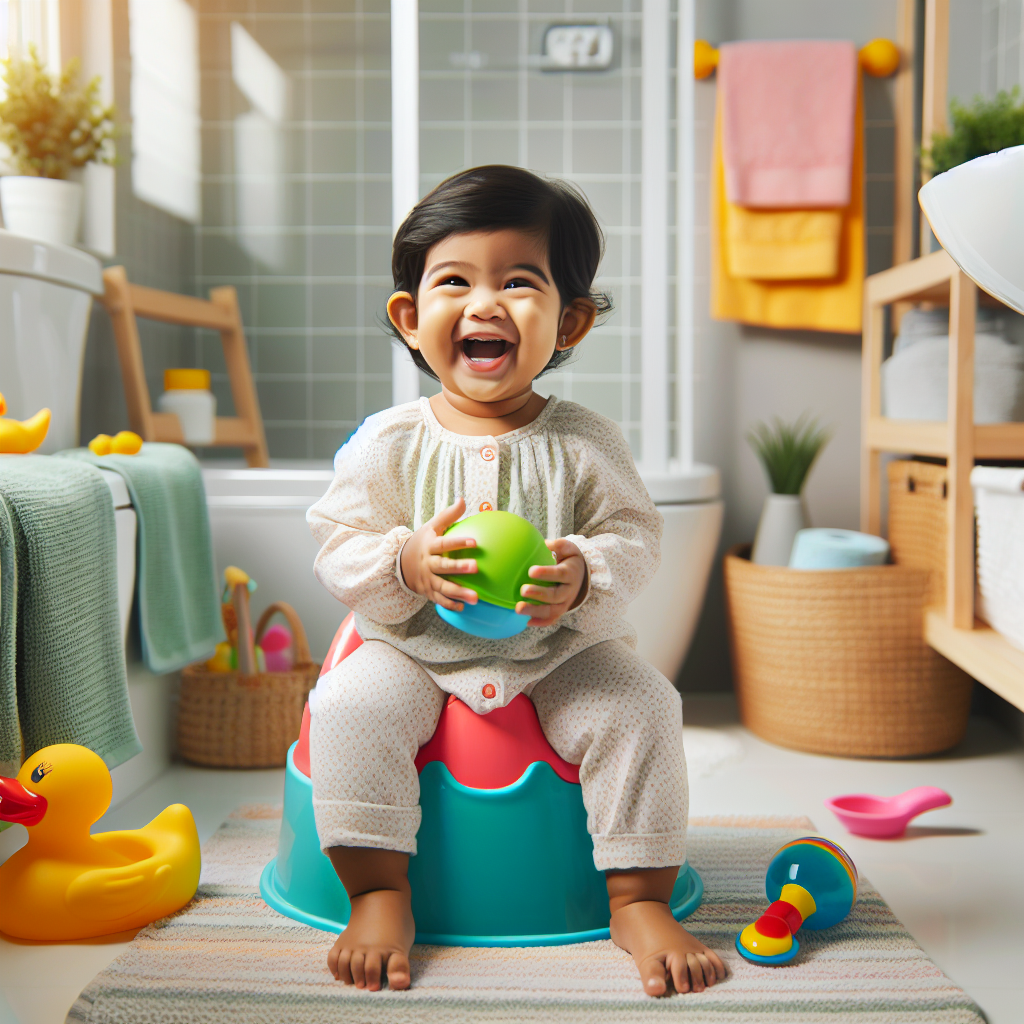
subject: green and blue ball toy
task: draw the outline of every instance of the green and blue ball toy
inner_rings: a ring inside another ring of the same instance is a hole
[[[486,511],[459,521],[447,529],[444,534],[475,539],[477,546],[450,552],[452,558],[476,558],[478,568],[475,574],[447,575],[443,577],[478,593],[477,604],[464,603],[463,611],[455,611],[436,605],[437,614],[446,622],[468,634],[489,639],[502,639],[514,636],[525,630],[531,616],[515,613],[516,604],[522,600],[520,588],[528,583],[544,586],[553,584],[529,578],[529,569],[536,565],[556,565],[556,560],[547,547],[543,536],[530,522],[513,513],[502,511]]]

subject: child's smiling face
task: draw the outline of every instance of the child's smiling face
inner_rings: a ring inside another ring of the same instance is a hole
[[[409,344],[423,355],[448,395],[478,403],[502,403],[532,391],[532,383],[548,363],[555,348],[571,348],[587,333],[594,320],[594,306],[588,299],[577,300],[564,309],[551,271],[545,237],[513,229],[451,235],[429,249],[414,305],[408,292],[395,292],[388,304],[389,315]]]

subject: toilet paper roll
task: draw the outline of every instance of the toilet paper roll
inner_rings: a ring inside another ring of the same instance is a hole
[[[823,528],[813,528],[799,531],[794,542],[788,567],[800,569],[833,569],[880,565],[888,561],[889,543],[877,536],[846,530]]]

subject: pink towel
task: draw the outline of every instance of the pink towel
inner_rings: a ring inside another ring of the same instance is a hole
[[[718,69],[718,84],[723,116],[723,152],[727,198],[736,205],[758,208],[826,208],[847,206],[850,200],[858,63],[857,51],[851,42],[813,41],[782,42],[760,41],[724,44],[721,48]]]

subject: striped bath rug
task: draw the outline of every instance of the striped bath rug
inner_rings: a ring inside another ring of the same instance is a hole
[[[878,1024],[983,1024],[984,1018],[975,1003],[926,956],[871,885],[863,880],[857,907],[843,923],[823,933],[802,933],[799,960],[784,968],[757,967],[742,960],[732,946],[736,933],[765,909],[764,874],[772,854],[782,843],[814,829],[808,819],[692,819],[689,834],[690,859],[705,881],[704,904],[687,920],[687,928],[722,956],[731,972],[727,980],[704,992],[655,1000],[643,995],[632,959],[607,940],[568,946],[507,949],[415,946],[412,952],[413,988],[404,992],[362,992],[335,982],[325,964],[334,937],[284,918],[264,904],[258,893],[259,872],[276,851],[281,810],[254,804],[238,809],[204,847],[202,879],[196,899],[180,913],[141,930],[131,946],[89,985],[70,1010],[68,1024],[448,1024],[454,1022],[591,1024],[669,1019],[726,1024],[767,1021]]]

